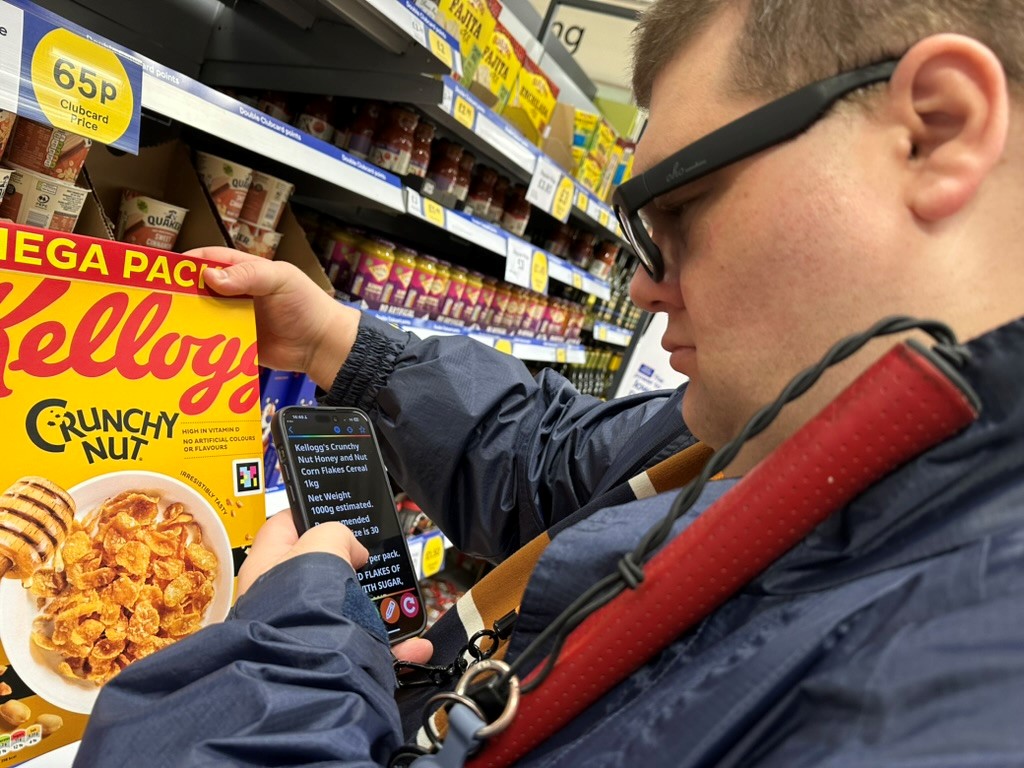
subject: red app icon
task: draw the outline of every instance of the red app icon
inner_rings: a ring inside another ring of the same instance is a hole
[[[419,612],[419,602],[413,593],[407,593],[401,597],[401,610],[404,615],[410,618],[415,617]]]
[[[394,624],[400,619],[400,611],[398,603],[394,599],[389,597],[381,601],[380,610],[382,617],[387,624]]]

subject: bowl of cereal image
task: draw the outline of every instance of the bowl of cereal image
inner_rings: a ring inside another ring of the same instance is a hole
[[[53,705],[88,715],[102,685],[127,665],[226,617],[232,601],[234,572],[230,541],[217,513],[197,489],[167,475],[143,471],[124,471],[99,475],[68,489],[75,503],[75,524],[52,559],[36,572],[28,588],[16,579],[0,580],[0,640],[14,670],[35,693]]]

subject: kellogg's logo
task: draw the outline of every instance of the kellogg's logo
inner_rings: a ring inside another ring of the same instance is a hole
[[[140,408],[130,408],[111,410],[94,407],[69,408],[66,400],[54,398],[40,401],[28,411],[25,424],[26,432],[33,444],[45,452],[62,453],[68,444],[79,442],[90,465],[98,460],[136,460],[141,458],[141,450],[152,441],[172,437],[179,414],[161,411],[156,413]]]
[[[173,302],[173,295],[153,292],[133,305],[128,292],[110,291],[91,306],[65,307],[62,319],[39,317],[65,295],[72,284],[62,280],[43,279],[20,304],[12,304],[13,283],[0,283],[0,399],[11,395],[10,373],[20,372],[39,380],[70,372],[86,378],[97,378],[112,374],[130,382],[151,379],[166,381],[180,378],[190,384],[181,392],[177,410],[188,416],[204,413],[216,403],[225,387],[236,386],[226,400],[231,411],[242,415],[257,405],[259,397],[255,341],[244,347],[241,339],[216,333],[203,337],[163,330]],[[16,345],[11,338],[15,328],[23,333]]]

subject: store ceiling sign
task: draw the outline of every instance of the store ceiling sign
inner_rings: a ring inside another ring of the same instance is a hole
[[[26,117],[132,153],[138,153],[141,109],[142,67],[138,58],[30,3],[16,0],[0,4],[0,107]]]

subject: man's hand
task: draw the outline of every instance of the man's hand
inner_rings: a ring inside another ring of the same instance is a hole
[[[306,372],[322,388],[329,389],[339,368],[347,357],[355,340],[360,314],[357,310],[339,304],[294,265],[280,261],[271,261],[224,247],[208,247],[189,251],[187,255],[227,264],[222,270],[206,269],[203,278],[210,288],[224,296],[250,295],[254,297],[260,364],[273,369]]]
[[[238,596],[243,595],[259,577],[281,562],[309,552],[324,552],[339,556],[357,569],[366,564],[369,553],[349,529],[341,523],[331,522],[318,525],[307,531],[300,537],[297,532],[290,512],[285,510],[268,519],[258,532],[248,555],[238,572]],[[432,644],[423,638],[415,638],[395,645],[392,651],[399,660],[421,663],[428,662],[432,654]]]

